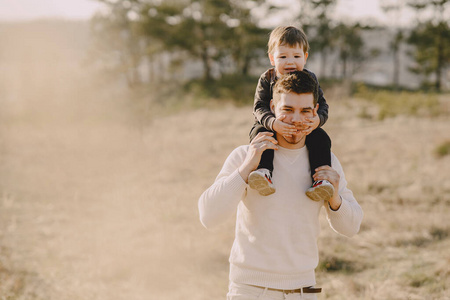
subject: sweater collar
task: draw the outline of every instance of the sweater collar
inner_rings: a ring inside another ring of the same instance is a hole
[[[292,156],[298,155],[307,151],[307,149],[306,145],[301,148],[297,149],[290,149],[279,146],[277,151],[284,154],[285,155],[289,155],[287,156],[294,155]]]

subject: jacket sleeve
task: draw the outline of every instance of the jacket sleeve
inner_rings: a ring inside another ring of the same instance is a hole
[[[319,127],[322,127],[326,122],[328,118],[328,111],[329,107],[324,97],[324,93],[319,84],[318,98],[318,105],[319,103],[318,113],[320,120]],[[307,70],[310,75],[319,83],[318,79],[314,73],[308,70]]]
[[[253,113],[258,122],[262,125],[268,130],[273,131],[273,124],[275,120],[275,116],[270,109],[270,102],[272,98],[270,82],[266,77],[266,73],[262,74],[259,79],[255,93],[253,109]]]
[[[241,199],[245,196],[247,185],[240,175],[238,171],[239,166],[242,164],[245,158],[248,146],[242,146],[237,148],[229,155],[215,181],[200,197],[198,204],[200,219],[203,226],[209,229],[224,223],[228,219],[233,216]]]
[[[342,203],[338,210],[335,211],[330,208],[327,201],[325,204],[327,215],[327,219],[331,227],[337,232],[348,237],[358,234],[363,217],[363,211],[353,195],[352,191],[347,186],[347,182],[341,165],[336,156],[332,152],[332,167],[339,173],[340,177],[339,189],[338,193],[342,200]]]

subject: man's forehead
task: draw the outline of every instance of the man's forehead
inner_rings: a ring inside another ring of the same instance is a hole
[[[314,97],[312,93],[306,93],[298,94],[294,93],[290,92],[292,93],[283,94],[281,95],[279,103],[280,106],[285,106],[303,108],[313,108],[314,106]]]

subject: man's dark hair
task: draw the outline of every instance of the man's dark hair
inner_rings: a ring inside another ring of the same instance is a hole
[[[278,101],[280,99],[280,95],[290,93],[292,92],[298,94],[312,93],[314,97],[314,105],[316,105],[318,101],[318,83],[308,72],[304,71],[296,71],[285,75],[280,78],[276,83],[274,87],[273,93],[273,97],[274,101]]]

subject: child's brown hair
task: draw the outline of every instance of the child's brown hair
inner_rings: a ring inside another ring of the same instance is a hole
[[[271,33],[269,38],[268,47],[268,53],[272,55],[276,47],[282,45],[286,45],[294,47],[298,44],[303,47],[304,53],[308,52],[309,48],[309,44],[306,35],[301,28],[299,29],[293,26],[279,26],[274,29]]]

